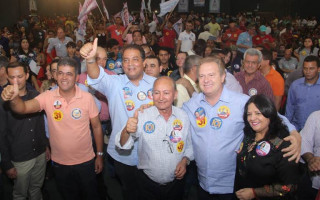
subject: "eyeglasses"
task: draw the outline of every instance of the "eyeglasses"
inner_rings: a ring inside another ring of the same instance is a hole
[[[169,138],[165,138],[164,140],[163,138],[163,142],[167,143],[168,146],[167,151],[168,149],[168,153],[173,153],[173,146]]]

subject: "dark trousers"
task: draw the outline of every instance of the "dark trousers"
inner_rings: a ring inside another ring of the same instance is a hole
[[[124,200],[138,200],[138,190],[137,171],[138,171],[136,166],[130,166],[119,162],[115,160],[114,161],[115,172],[119,179],[122,187],[122,192]]]
[[[57,186],[64,200],[77,200],[81,199],[94,200],[99,200],[99,196],[97,188],[97,183],[95,171],[95,164],[94,159],[77,165],[63,165],[53,162],[53,168],[55,175]]]
[[[143,200],[181,200],[183,199],[184,189],[184,179],[180,180],[175,179],[175,180],[169,183],[164,185],[160,185],[160,184],[155,182],[148,177],[143,171],[144,170],[139,170],[138,173],[138,177],[140,192],[140,199]]]
[[[233,193],[227,194],[211,194],[201,188],[201,186],[199,186],[198,193],[199,200],[234,200],[236,199],[234,194]]]
[[[307,165],[303,164],[301,164],[304,171],[300,179],[298,186],[298,199],[301,200],[313,200],[316,198],[318,191],[317,189],[312,188],[312,183],[310,175],[308,171]]]

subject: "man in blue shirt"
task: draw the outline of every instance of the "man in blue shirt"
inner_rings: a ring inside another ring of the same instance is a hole
[[[107,69],[116,73],[117,74],[123,74],[122,63],[122,56],[120,52],[119,51],[119,43],[116,39],[112,39],[112,38],[107,41],[106,45],[108,53],[107,52],[108,58],[106,68]]]
[[[218,58],[208,57],[200,60],[200,66],[198,70],[198,77],[199,83],[202,93],[193,95],[189,101],[183,105],[183,109],[187,112],[191,123],[191,128],[194,156],[198,169],[198,177],[200,185],[199,197],[198,198],[202,200],[217,199],[229,200],[234,198],[233,190],[236,165],[236,152],[239,148],[243,137],[243,130],[244,126],[243,115],[244,106],[249,97],[246,95],[228,90],[224,85],[225,79],[225,68],[223,62]],[[293,151],[287,153],[286,156],[291,156],[290,160],[294,159],[298,162],[300,156],[301,138],[299,134],[295,131],[293,126],[285,118],[284,120],[289,126],[289,130],[294,130],[286,140],[290,140],[292,144],[289,149]]]
[[[238,52],[239,51],[242,53],[244,53],[247,49],[252,48],[253,44],[252,42],[252,38],[255,34],[255,29],[254,25],[250,24],[247,27],[247,31],[240,34],[239,36],[236,44],[238,48]]]
[[[81,48],[80,53],[86,59],[88,76],[88,84],[106,96],[108,100],[110,113],[112,124],[112,131],[109,142],[107,152],[114,160],[116,174],[117,174],[122,184],[124,199],[138,199],[137,195],[137,180],[136,176],[137,170],[136,165],[138,164],[137,149],[137,143],[136,141],[131,151],[125,151],[121,150],[115,146],[115,137],[117,133],[121,131],[130,117],[133,117],[135,110],[143,104],[152,103],[152,96],[148,95],[152,90],[155,78],[147,75],[144,72],[143,62],[145,57],[144,51],[140,46],[134,45],[129,45],[124,48],[122,64],[125,75],[111,76],[105,73],[103,68],[98,66],[95,59],[97,44],[97,40],[96,38],[93,44],[88,43]]]
[[[320,64],[319,57],[311,55],[306,57],[303,63],[303,71],[304,77],[298,79],[292,83],[289,89],[285,115],[291,123],[295,126],[297,130],[301,130],[303,128],[306,121],[309,115],[313,112],[320,109],[320,79],[319,81]]]

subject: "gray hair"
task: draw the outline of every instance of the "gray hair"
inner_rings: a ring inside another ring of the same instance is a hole
[[[188,56],[185,61],[183,68],[184,73],[186,73],[186,74],[190,72],[193,66],[198,66],[200,65],[200,61],[202,57],[197,55],[190,55],[192,56]]]
[[[258,62],[260,63],[262,60],[262,54],[260,50],[254,48],[250,48],[245,51],[243,59],[245,59],[247,55],[256,56],[258,56]]]

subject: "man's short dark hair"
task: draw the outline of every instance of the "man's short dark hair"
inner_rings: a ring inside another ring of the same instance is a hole
[[[0,56],[0,68],[5,67],[7,67],[9,63],[9,61],[7,57],[5,56]]]
[[[112,48],[117,45],[119,45],[119,43],[116,39],[110,38],[112,39],[108,39],[106,43],[106,47],[108,48]]]
[[[158,63],[158,64],[160,68],[161,63],[159,57],[152,55],[149,56],[145,58],[148,59],[156,59]]]
[[[165,51],[169,54],[170,54],[169,49],[166,47],[159,47],[158,50],[158,56],[160,51]]]
[[[8,64],[6,68],[6,72],[8,73],[8,69],[11,68],[13,68],[22,67],[24,72],[27,73],[28,73],[28,66],[26,64],[19,62],[12,62]]]
[[[318,57],[313,55],[310,55],[305,58],[303,63],[308,62],[316,62],[318,69],[320,66],[320,62]]]
[[[67,43],[66,48],[72,47],[70,48],[76,48],[76,44],[72,41],[71,41]]]
[[[138,50],[140,52],[140,56],[142,59],[143,61],[145,58],[145,53],[142,47],[138,45],[134,44],[130,44],[126,46],[125,46],[123,50],[123,55],[125,51],[131,49]]]
[[[72,58],[68,57],[63,57],[65,58],[61,58],[58,62],[58,69],[60,65],[61,66],[69,66],[74,68],[75,69],[75,73],[77,76],[78,72],[78,65],[76,61]]]
[[[136,32],[140,33],[141,37],[143,36],[141,31],[140,30],[136,30],[132,32],[132,36],[136,33],[138,33]]]
[[[50,64],[50,72],[52,70],[52,66],[54,63],[58,63],[60,59],[56,59],[52,60],[52,62]]]
[[[262,50],[261,51],[263,59],[263,60],[267,60],[271,61],[272,59],[272,55],[271,51],[264,49]]]

